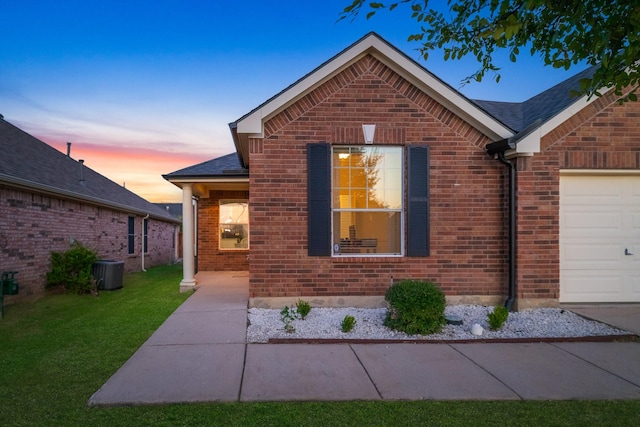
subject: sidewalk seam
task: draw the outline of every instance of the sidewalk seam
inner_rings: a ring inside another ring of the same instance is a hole
[[[365,372],[368,378],[376,391],[376,392],[381,400],[385,400],[377,386],[377,385],[362,362],[357,353],[354,349],[352,345],[353,344],[348,344],[349,348],[350,349]]]
[[[241,401],[242,392],[244,383],[244,378],[246,366],[248,349],[248,344],[245,339],[244,349],[244,353],[242,369],[241,373],[240,384],[236,401],[239,402]]]
[[[519,400],[524,401],[525,399],[506,383],[489,371],[479,364],[474,360],[456,348],[455,346],[446,344],[451,348],[465,358],[475,365],[502,384],[509,390],[514,393],[514,395],[518,397]]]
[[[576,358],[585,362],[590,365],[595,367],[602,371],[607,373],[628,383],[635,387],[640,388],[640,384],[636,384],[628,379],[621,376],[601,366],[570,351],[555,344],[551,344],[556,348]]]

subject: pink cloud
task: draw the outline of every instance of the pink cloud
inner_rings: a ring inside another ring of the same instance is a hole
[[[151,202],[181,202],[181,190],[164,179],[162,175],[214,158],[224,153],[208,156],[201,153],[175,152],[130,146],[106,145],[87,143],[73,143],[71,147],[71,157],[75,159],[83,159],[86,166],[119,184],[124,185],[130,190]],[[51,138],[38,137],[60,151],[66,154],[67,150],[67,142],[56,141]]]

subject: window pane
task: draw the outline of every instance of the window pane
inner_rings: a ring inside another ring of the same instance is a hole
[[[249,231],[248,202],[228,201],[220,200],[220,211],[219,249],[249,249]]]
[[[333,213],[333,234],[334,254],[371,254],[378,253],[399,255],[401,251],[401,212],[377,212],[355,211],[347,212],[342,211]]]
[[[403,198],[402,183],[403,178],[402,147],[361,146],[355,147],[342,147],[333,148],[333,234],[334,254],[359,253],[401,254],[402,239],[401,222],[403,207],[402,202]]]

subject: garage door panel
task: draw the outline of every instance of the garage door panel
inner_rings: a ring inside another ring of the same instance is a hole
[[[640,301],[640,277],[633,277],[629,278],[630,282],[631,282],[630,285],[631,291],[634,297],[633,301]]]
[[[602,236],[621,235],[625,232],[623,226],[624,222],[621,212],[612,212],[609,207],[600,211],[590,212],[586,212],[582,209],[565,211],[561,219],[563,223],[564,231],[567,236],[573,236],[577,237],[584,236]]]
[[[591,244],[587,243],[582,244],[579,243],[563,245],[561,255],[561,261],[566,269],[578,269],[609,268],[621,268],[623,263],[620,255],[621,251],[620,245]]]
[[[632,231],[637,232],[635,233],[640,233],[640,209],[636,210],[634,210],[630,213],[631,219],[631,223]]]
[[[630,185],[629,197],[628,202],[633,205],[640,205],[640,179],[634,179],[636,180],[631,180]]]
[[[604,180],[599,177],[581,177],[575,180],[573,179],[578,177],[570,177],[572,180],[566,180],[561,187],[562,195],[567,202],[572,205],[579,204],[592,204],[592,200],[598,200],[607,204],[618,204],[622,203],[624,190],[617,180],[621,177],[607,177],[612,179],[606,179]]]
[[[565,281],[563,289],[561,289],[561,299],[570,300],[575,300],[583,302],[617,302],[621,299],[619,296],[624,288],[624,279],[620,276],[596,275],[591,274],[573,275],[570,279]]]
[[[560,302],[640,302],[640,176],[597,176],[562,176],[560,182]]]

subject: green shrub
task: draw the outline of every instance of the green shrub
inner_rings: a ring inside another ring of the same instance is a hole
[[[299,299],[296,305],[296,310],[302,319],[305,319],[311,310],[311,308],[310,304],[306,301]]]
[[[296,313],[294,309],[290,309],[287,305],[280,311],[281,319],[284,324],[284,330],[288,333],[295,333],[296,330],[293,323],[296,317]]]
[[[350,315],[346,315],[343,320],[342,319],[341,326],[342,332],[346,333],[349,332],[354,328],[356,324],[356,320],[354,316]]]
[[[390,307],[387,312],[387,316],[384,323],[387,327],[404,332],[411,335],[418,334],[429,334],[439,332],[445,323],[444,311],[445,305],[445,297],[443,293],[434,283],[420,281],[406,280],[392,285],[387,291],[385,297]]]
[[[500,329],[507,320],[509,315],[507,308],[503,306],[496,306],[493,311],[488,314],[488,322],[492,330],[496,330]]]
[[[97,256],[96,252],[87,248],[76,242],[72,245],[71,249],[64,252],[51,252],[51,271],[47,273],[46,277],[47,281],[46,287],[49,288],[60,286],[64,287],[69,293],[84,294],[92,292],[94,287],[91,274],[92,266],[97,260]]]

